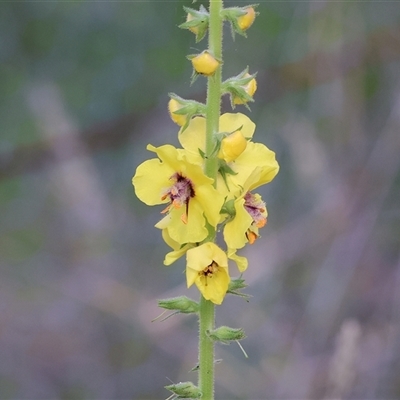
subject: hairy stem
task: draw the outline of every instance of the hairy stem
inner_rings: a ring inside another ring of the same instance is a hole
[[[205,173],[214,180],[215,187],[218,169],[218,161],[215,152],[215,136],[219,130],[219,123],[221,99],[221,77],[222,55],[222,28],[223,22],[221,16],[223,4],[222,0],[210,0],[209,43],[209,51],[221,63],[214,75],[208,78],[206,112],[206,146]],[[209,337],[207,333],[214,329],[215,317],[215,305],[210,301],[206,300],[201,295],[199,315],[199,380],[198,384],[202,394],[202,400],[214,400],[214,343]]]

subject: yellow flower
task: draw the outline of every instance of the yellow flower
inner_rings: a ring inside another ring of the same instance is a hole
[[[240,28],[243,31],[247,30],[253,23],[255,19],[256,15],[254,8],[250,6],[245,9],[247,13],[242,16],[238,17],[237,21]]]
[[[233,218],[226,223],[223,232],[224,239],[229,249],[228,254],[230,255],[234,249],[239,249],[243,247],[248,243],[253,244],[258,237],[258,229],[266,226],[268,213],[265,204],[260,195],[251,193],[251,190],[255,188],[258,184],[261,169],[257,168],[249,177],[243,186],[242,193],[235,199],[234,204],[235,214]],[[239,270],[240,267],[238,262]]]
[[[195,283],[204,298],[211,301],[219,306],[222,302],[228,289],[230,278],[228,268],[228,258],[224,251],[212,242],[208,242],[197,247],[187,250],[187,260],[186,275],[188,288]]]
[[[255,78],[254,78],[250,80],[246,85],[242,86],[245,91],[249,96],[253,97],[253,96],[257,89],[257,83]],[[244,101],[238,96],[233,95],[232,98],[233,104],[240,105],[240,104],[244,104],[247,102],[245,101]],[[247,73],[243,76],[246,77],[250,77],[250,74]]]
[[[221,147],[219,152],[218,157],[225,160],[226,162],[230,162],[236,159],[245,150],[247,145],[247,141],[243,134],[241,130],[237,130],[224,138],[221,143]]]
[[[226,177],[229,190],[241,187],[256,167],[261,167],[261,171],[259,175],[259,182],[253,187],[257,187],[271,181],[279,171],[279,166],[275,158],[275,153],[262,144],[254,142],[248,142],[244,151],[234,160],[228,163],[228,165],[236,175],[227,174]],[[205,149],[206,121],[204,117],[195,117],[190,122],[186,130],[180,133],[179,140],[182,146],[188,153],[188,159],[192,162],[202,166],[203,160],[200,154],[199,150],[204,153]],[[240,130],[245,139],[252,139],[255,129],[255,124],[245,115],[241,113],[226,113],[221,116],[219,122],[219,128],[220,132],[233,132]],[[219,173],[217,184],[218,190],[224,189],[226,186],[222,177]]]
[[[199,74],[207,76],[210,76],[214,74],[220,64],[220,62],[215,59],[208,51],[203,51],[203,52],[199,54],[192,58],[191,59],[192,64],[195,71]]]
[[[167,207],[161,212],[167,214],[155,227],[167,230],[171,239],[180,244],[201,242],[208,234],[206,222],[215,228],[220,218],[220,210],[224,201],[224,196],[213,187],[213,180],[205,175],[201,167],[193,164],[187,159],[185,151],[169,145],[161,146],[157,148],[148,144],[147,149],[156,153],[159,158],[147,160],[138,166],[135,175],[132,180],[138,198],[148,205],[167,203]]]
[[[172,98],[171,98],[168,103],[168,107],[169,113],[171,118],[177,125],[182,126],[186,123],[187,118],[186,115],[177,114],[174,112],[178,110],[182,107],[181,105],[176,99]]]

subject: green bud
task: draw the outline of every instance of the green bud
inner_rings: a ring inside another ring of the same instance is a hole
[[[221,15],[223,19],[229,21],[231,26],[231,31],[233,39],[235,38],[235,32],[247,38],[246,31],[251,25],[258,14],[254,9],[258,6],[255,4],[253,5],[249,5],[242,7],[236,7],[226,8],[222,10]]]
[[[234,341],[244,339],[246,336],[242,328],[237,329],[228,327],[226,326],[222,326],[214,330],[208,332],[209,337],[213,340],[215,341],[219,341],[223,343],[228,344],[229,341]]]
[[[200,389],[191,382],[181,382],[179,383],[165,386],[165,388],[173,393],[174,393],[176,399],[197,399],[201,397],[202,395]]]
[[[180,25],[179,24],[179,28],[191,30],[190,31],[195,34],[196,38],[196,43],[202,40],[205,36],[208,28],[209,22],[209,14],[205,8],[205,7],[201,5],[199,11],[187,7],[183,7],[187,13],[187,17],[186,22]]]
[[[174,298],[159,300],[158,302],[158,306],[165,309],[170,310],[174,310],[180,313],[186,314],[193,313],[197,313],[199,310],[199,304],[195,301],[185,296],[180,296]]]
[[[229,78],[222,83],[221,88],[223,94],[229,94],[232,108],[233,110],[235,107],[235,105],[240,104],[245,105],[245,107],[249,109],[248,102],[254,102],[253,96],[257,88],[257,84],[255,78],[257,74],[249,74],[247,66],[246,69],[236,76]]]
[[[240,290],[245,288],[249,285],[245,284],[245,280],[240,278],[232,279],[230,282],[228,288],[227,293],[241,297],[247,301],[251,296],[240,292]]]
[[[190,122],[191,118],[197,115],[205,116],[206,110],[205,104],[192,100],[188,100],[184,99],[177,95],[173,93],[169,93],[170,100],[169,107],[170,115],[174,122],[175,122],[182,127],[180,131],[181,133],[186,129]],[[171,108],[171,104],[173,104],[173,108]]]

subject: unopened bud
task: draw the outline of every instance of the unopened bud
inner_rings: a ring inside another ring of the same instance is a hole
[[[182,126],[186,123],[187,119],[186,115],[177,114],[174,112],[182,108],[181,104],[176,100],[172,98],[171,98],[169,102],[168,103],[168,108],[170,116],[173,121],[180,126]]]
[[[209,22],[209,14],[205,8],[205,7],[201,5],[199,10],[191,9],[193,8],[184,7],[184,9],[187,13],[186,21],[182,24],[178,26],[183,29],[187,29],[194,33],[196,37],[196,42],[198,42],[204,38],[206,34],[208,28]]]
[[[173,93],[169,93],[170,99],[168,103],[168,108],[171,119],[177,124],[182,127],[181,130],[182,132],[186,129],[190,122],[191,118],[197,115],[204,115],[206,106],[202,103],[192,100],[188,100],[184,99],[177,95]]]
[[[201,398],[202,394],[202,393],[198,387],[196,386],[191,382],[181,382],[179,383],[165,386],[165,388],[173,393],[178,397],[176,398],[187,399],[196,399]]]
[[[244,31],[248,29],[253,23],[255,19],[256,15],[254,8],[252,6],[245,8],[246,14],[239,17],[238,17],[237,21],[238,25],[242,31]]]
[[[242,298],[248,302],[251,296],[240,291],[248,286],[245,283],[244,279],[238,278],[235,279],[232,279],[229,285],[227,293],[238,296]]]
[[[192,26],[188,26],[188,29],[193,33],[196,35],[199,33],[199,27],[196,25]],[[194,20],[195,20],[195,18],[192,14],[188,13],[187,16],[186,22],[189,23]]]
[[[215,341],[220,341],[224,343],[228,343],[229,341],[238,340],[244,339],[246,336],[243,330],[244,329],[238,328],[240,329],[231,328],[226,326],[222,326],[218,328],[209,332],[208,334],[211,339]]]
[[[247,287],[248,286],[245,282],[245,280],[240,278],[236,278],[231,280],[228,287],[228,291],[236,291]]]
[[[226,162],[230,162],[234,160],[241,155],[247,146],[247,141],[239,129],[224,138],[221,142],[221,146],[218,155],[219,158],[225,160]]]
[[[212,76],[220,65],[220,62],[215,59],[208,51],[203,51],[203,52],[193,57],[189,56],[192,62],[193,67],[196,73],[206,76]]]
[[[258,13],[254,11],[257,5],[249,5],[244,7],[231,7],[225,8],[222,12],[222,18],[229,21],[231,25],[232,38],[236,33],[246,37],[246,30],[248,30],[253,23]]]
[[[253,97],[253,96],[257,89],[257,83],[255,78],[252,78],[247,84],[242,86],[245,92],[248,96]],[[233,104],[243,104],[247,103],[247,100],[243,98],[243,96],[238,95],[234,95],[233,94],[232,99]],[[246,77],[251,77],[251,75],[247,73],[243,76]]]
[[[186,314],[191,313],[197,313],[199,309],[199,304],[195,301],[185,296],[180,296],[174,298],[159,300],[158,302],[158,306],[165,309],[170,310],[174,310],[178,312]]]

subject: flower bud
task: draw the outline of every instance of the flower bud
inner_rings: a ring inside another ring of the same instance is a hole
[[[227,293],[238,296],[242,298],[248,302],[251,296],[240,291],[248,286],[246,285],[244,279],[239,278],[233,279],[232,280],[229,285]]]
[[[196,37],[196,42],[201,41],[205,36],[208,28],[209,22],[209,14],[205,8],[205,7],[201,5],[199,10],[191,9],[193,8],[184,7],[184,9],[187,13],[186,21],[182,24],[178,26],[183,29],[187,29],[194,33]]]
[[[187,122],[187,118],[185,115],[177,114],[174,112],[182,108],[178,101],[173,98],[172,97],[168,103],[168,107],[169,113],[171,118],[177,125],[182,126]]]
[[[202,393],[198,387],[196,386],[191,382],[181,382],[179,383],[165,386],[165,388],[173,393],[178,397],[175,398],[188,399],[196,399],[201,398],[202,394]]]
[[[253,97],[253,96],[257,89],[257,83],[255,78],[253,78],[245,85],[241,86],[241,87],[245,92],[248,96]],[[239,104],[243,104],[247,103],[247,100],[243,98],[243,97],[239,95],[233,94],[232,96],[232,100],[233,104],[237,105]],[[251,77],[251,75],[247,73],[243,76],[246,78]]]
[[[218,155],[219,159],[223,159],[227,162],[230,162],[234,160],[243,153],[247,146],[247,141],[244,137],[240,129],[223,138],[221,142],[221,146]]]
[[[196,73],[207,76],[212,76],[220,65],[220,62],[215,59],[208,51],[203,51],[203,52],[193,57],[190,57],[192,62],[193,67]]]
[[[220,341],[224,343],[228,343],[229,341],[236,340],[240,340],[245,338],[246,336],[243,330],[244,329],[238,328],[240,329],[231,328],[226,326],[222,326],[218,328],[209,332],[208,334],[211,339],[215,341]]]
[[[195,25],[193,26],[189,26],[188,29],[193,33],[196,35],[199,33],[199,27]],[[187,15],[186,22],[189,23],[194,20],[195,20],[195,18],[192,14],[188,13]]]
[[[239,17],[238,17],[237,21],[239,28],[243,31],[247,30],[253,23],[255,19],[256,15],[254,8],[252,6],[248,6],[250,7],[245,8],[246,14]]]
[[[169,93],[170,99],[168,103],[168,108],[171,119],[177,124],[182,127],[180,132],[182,132],[187,128],[192,117],[196,115],[204,115],[205,113],[206,106],[199,102],[192,100],[188,100],[184,99],[177,95],[173,93]]]
[[[245,282],[245,280],[240,278],[235,278],[237,279],[232,279],[230,283],[229,284],[228,291],[236,291],[247,287],[248,286]]]
[[[163,299],[158,301],[158,306],[165,309],[170,310],[175,310],[181,313],[187,314],[192,313],[197,313],[199,309],[199,304],[195,301],[185,296],[181,296],[173,298],[167,299]]]
[[[226,8],[222,11],[221,15],[223,19],[229,21],[231,25],[231,30],[232,36],[234,39],[236,33],[246,37],[246,30],[250,28],[254,21],[257,14],[259,14],[255,12],[256,5],[250,5],[242,7],[232,7]]]
[[[257,88],[257,83],[255,77],[257,73],[249,74],[248,67],[234,77],[229,78],[222,83],[221,89],[223,94],[229,94],[232,108],[234,109],[236,104],[242,104],[249,108],[247,103],[254,101],[253,96]]]

